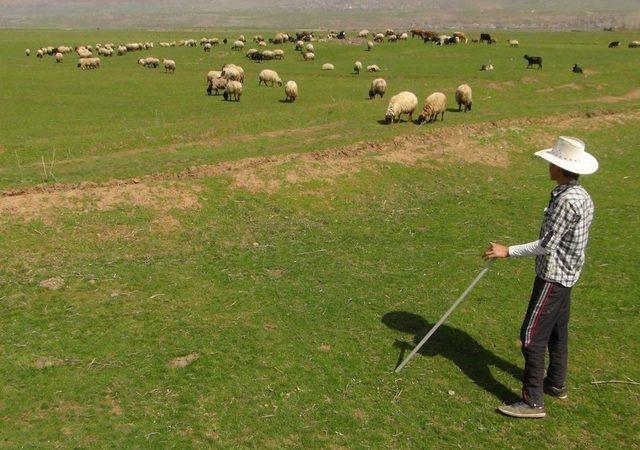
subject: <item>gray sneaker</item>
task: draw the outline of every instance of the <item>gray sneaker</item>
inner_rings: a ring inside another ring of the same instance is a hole
[[[538,407],[534,407],[522,401],[519,401],[510,405],[503,405],[497,408],[498,411],[506,415],[511,417],[522,418],[542,418],[546,417],[546,413],[543,406]]]
[[[555,387],[550,384],[548,384],[545,379],[543,386],[544,393],[545,393],[551,396],[561,399],[566,399],[568,396],[568,390],[566,386],[559,387]]]

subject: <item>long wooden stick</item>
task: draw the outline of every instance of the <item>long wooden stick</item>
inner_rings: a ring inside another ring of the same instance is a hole
[[[473,281],[456,301],[452,305],[442,317],[430,330],[427,334],[416,346],[412,351],[405,359],[394,371],[398,374],[418,352],[420,349],[435,332],[446,320],[449,316],[466,297],[490,268],[492,265],[494,260],[490,259],[487,265],[476,277]]]

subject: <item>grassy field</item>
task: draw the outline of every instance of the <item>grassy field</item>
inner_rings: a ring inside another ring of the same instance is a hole
[[[337,42],[316,43],[316,62],[303,62],[287,43],[285,60],[256,64],[223,46],[206,55],[201,48],[156,49],[104,60],[101,70],[80,72],[71,55],[61,64],[34,58],[35,48],[45,45],[235,36],[242,31],[88,31],[0,30],[0,189],[0,381],[0,441],[3,447],[65,447],[450,448],[637,448],[640,437],[637,409],[640,389],[633,384],[590,384],[597,380],[640,381],[639,230],[640,50],[625,47],[638,34],[593,32],[496,32],[499,45],[439,48],[414,41],[377,46],[373,51]],[[602,165],[598,173],[582,180],[597,205],[587,264],[573,294],[568,401],[547,400],[548,419],[533,422],[508,420],[494,412],[495,406],[518,397],[522,359],[516,340],[533,279],[532,260],[500,261],[415,360],[398,376],[392,369],[484,266],[479,256],[490,239],[517,244],[534,238],[551,188],[546,166],[531,153],[552,144],[560,133],[581,137]],[[464,82],[475,90],[472,113],[446,112],[444,122],[419,126],[408,122],[382,126],[388,98],[369,101],[366,93],[373,74],[351,74],[354,60],[381,66],[391,94],[410,89],[422,100],[433,91],[443,90],[452,109],[455,87]],[[205,74],[227,62],[240,63],[248,75],[240,103],[205,95]],[[284,89],[257,87],[257,73],[271,67],[301,87],[295,104],[283,103]],[[177,60],[175,76],[137,66],[136,58],[149,54]],[[524,53],[544,56],[544,70],[525,70]],[[583,77],[569,72],[575,62],[586,68]],[[618,38],[625,48],[609,50],[606,43]],[[335,72],[320,72],[323,62],[334,63]],[[492,73],[478,71],[488,61],[497,67]],[[521,48],[508,48],[507,38],[519,39]]]

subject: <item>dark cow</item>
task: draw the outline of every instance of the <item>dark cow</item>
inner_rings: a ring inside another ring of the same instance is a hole
[[[487,44],[491,44],[492,40],[491,35],[487,33],[481,33],[479,42],[481,43],[486,42]]]
[[[524,60],[525,58],[528,62],[527,68],[532,68],[534,64],[539,66],[538,67],[540,70],[542,67],[542,57],[538,56],[532,56],[524,55]]]
[[[608,48],[615,48],[619,47],[620,43],[620,41],[613,41],[609,43]]]
[[[439,34],[434,31],[423,31],[422,35],[424,44],[425,43],[432,42],[438,42],[438,35]]]

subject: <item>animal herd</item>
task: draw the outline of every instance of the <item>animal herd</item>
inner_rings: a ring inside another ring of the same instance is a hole
[[[155,48],[153,42],[112,44],[79,45],[73,48],[66,46],[48,46],[37,49],[36,56],[41,59],[46,55],[52,55],[57,64],[63,62],[65,55],[74,52],[79,56],[77,67],[83,70],[100,69],[102,62],[94,53],[103,57],[122,56],[128,53]],[[392,43],[418,37],[426,43],[434,43],[439,46],[466,44],[469,40],[465,33],[457,31],[449,35],[427,30],[413,29],[408,32],[397,32],[391,29],[375,34],[363,28],[356,36],[365,44],[365,50],[372,51],[376,45],[385,41]],[[218,94],[222,90],[224,100],[240,101],[245,80],[244,68],[234,64],[226,64],[219,70],[212,70],[207,73],[207,95]],[[314,32],[304,31],[290,34],[280,32],[266,41],[262,35],[253,36],[253,41],[257,47],[266,47],[267,43],[279,45],[289,42],[295,44],[295,51],[299,51],[303,61],[315,61],[316,51],[312,41],[323,42],[330,39],[347,39],[346,31],[330,32],[325,38],[316,38]],[[411,122],[418,103],[416,95],[406,90],[391,97],[385,115],[385,123],[398,122],[403,114],[408,115]],[[422,111],[417,120],[418,124],[444,119],[447,101],[446,95],[441,92],[434,92],[426,98]],[[286,102],[294,102],[298,97],[298,85],[293,79],[284,83],[276,71],[265,68],[258,75],[258,86],[284,86]],[[265,61],[285,59],[285,50],[279,48],[271,50],[252,48],[245,53],[248,59],[257,63]],[[472,106],[472,89],[466,84],[462,84],[455,90],[455,98],[459,111],[470,111]],[[388,82],[382,78],[376,78],[371,83],[368,94],[370,99],[385,97]],[[199,44],[205,52],[210,52],[213,47],[230,41],[226,38],[201,38]],[[194,38],[175,41],[157,43],[161,47],[198,47],[198,42]],[[140,66],[153,69],[161,66],[160,58],[148,56],[137,60]],[[543,57],[524,54],[528,67],[542,69]],[[478,39],[471,39],[472,43],[495,45],[498,41],[488,33],[481,33]],[[231,50],[238,51],[244,49],[247,39],[241,35],[231,43]],[[167,73],[175,73],[177,63],[171,59],[162,59],[162,65]],[[356,61],[353,67],[354,74],[359,74],[363,69],[363,63]],[[367,72],[380,72],[380,67],[374,63],[365,67]],[[325,71],[334,71],[336,66],[327,62],[320,67]],[[494,71],[493,63],[482,64],[481,71]],[[582,74],[584,69],[575,63],[571,72]],[[510,47],[518,47],[520,42],[510,38],[507,42]],[[628,48],[640,48],[640,41],[631,41]],[[609,49],[621,46],[619,40],[609,43]],[[26,48],[25,55],[30,56],[31,50]],[[355,44],[359,41],[349,41]]]

